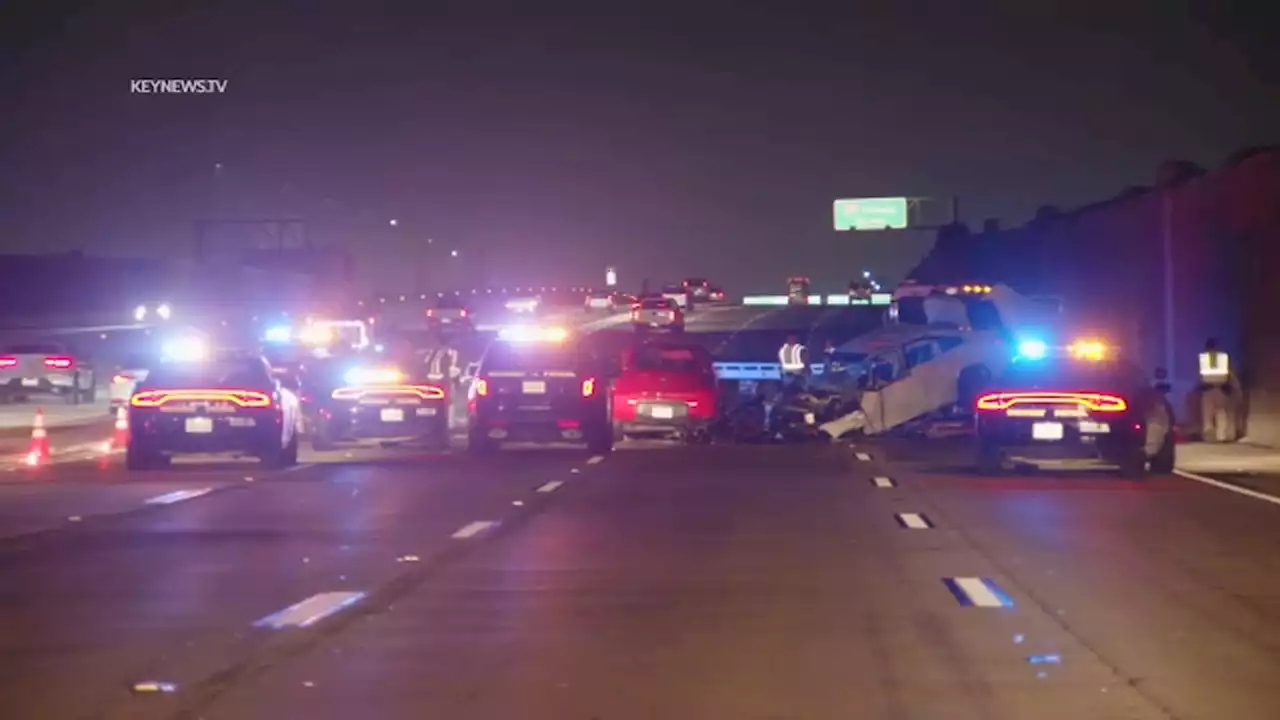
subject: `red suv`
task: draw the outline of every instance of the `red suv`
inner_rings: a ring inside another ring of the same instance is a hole
[[[705,441],[709,439],[712,426],[717,417],[717,387],[712,355],[703,347],[656,341],[636,345],[624,354],[621,373],[613,383],[612,394],[613,425],[615,441],[633,435],[676,436],[688,441]]]

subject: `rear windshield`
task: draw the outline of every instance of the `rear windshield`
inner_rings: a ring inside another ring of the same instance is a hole
[[[580,349],[572,345],[549,343],[519,343],[498,341],[491,345],[482,362],[483,371],[552,371],[577,372],[586,360]]]
[[[687,286],[702,287],[708,286],[709,282],[706,278],[689,278],[684,281]]]
[[[663,298],[659,299],[644,299],[641,304],[643,309],[670,309],[672,306],[672,301],[668,299]]]
[[[636,369],[673,372],[698,372],[710,365],[710,356],[701,348],[661,346],[643,346],[636,349],[633,358],[633,365]]]
[[[50,344],[24,344],[20,345],[14,345],[7,348],[6,352],[10,354],[21,355],[52,355],[61,354],[64,352],[62,348],[56,345]]]
[[[204,363],[177,363],[157,365],[148,375],[145,385],[149,388],[227,388],[261,389],[268,386],[271,381],[261,360],[256,358],[225,360]]]
[[[447,296],[439,299],[435,306],[440,309],[466,309],[466,304],[462,298],[457,296]]]
[[[1122,361],[1102,362],[1060,360],[1016,362],[1006,370],[999,383],[999,390],[1118,391],[1127,391],[1142,383],[1142,375],[1138,368]]]

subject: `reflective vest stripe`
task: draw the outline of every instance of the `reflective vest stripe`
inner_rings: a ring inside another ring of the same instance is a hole
[[[1199,354],[1199,369],[1202,379],[1208,379],[1219,380],[1224,379],[1230,374],[1229,363],[1229,356],[1225,353],[1218,351],[1207,351]]]
[[[443,376],[448,370],[456,365],[457,361],[457,351],[452,348],[448,348],[436,352],[432,360],[430,371],[431,376]],[[448,363],[444,362],[448,357]]]
[[[803,356],[804,346],[800,344],[784,344],[779,351],[780,362],[784,370],[802,370],[804,367]]]

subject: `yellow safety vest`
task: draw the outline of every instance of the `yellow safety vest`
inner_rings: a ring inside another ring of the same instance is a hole
[[[785,344],[780,348],[779,355],[780,362],[784,371],[792,372],[804,370],[803,354],[805,346],[798,344]]]
[[[1199,354],[1199,370],[1201,381],[1207,383],[1218,384],[1226,382],[1230,374],[1229,357],[1226,352],[1216,351],[1206,351]]]

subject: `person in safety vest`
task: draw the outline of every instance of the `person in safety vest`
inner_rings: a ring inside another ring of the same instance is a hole
[[[458,349],[447,345],[434,351],[428,360],[428,374],[431,379],[446,380],[451,385],[457,382],[463,373],[460,365]]]
[[[1201,426],[1204,442],[1229,442],[1236,440],[1235,406],[1240,394],[1232,391],[1236,390],[1236,382],[1231,368],[1229,355],[1219,349],[1216,339],[1209,338],[1198,358]]]
[[[803,377],[807,374],[808,368],[807,348],[800,343],[795,335],[789,335],[786,341],[779,350],[779,359],[783,375],[785,380],[796,377]]]

